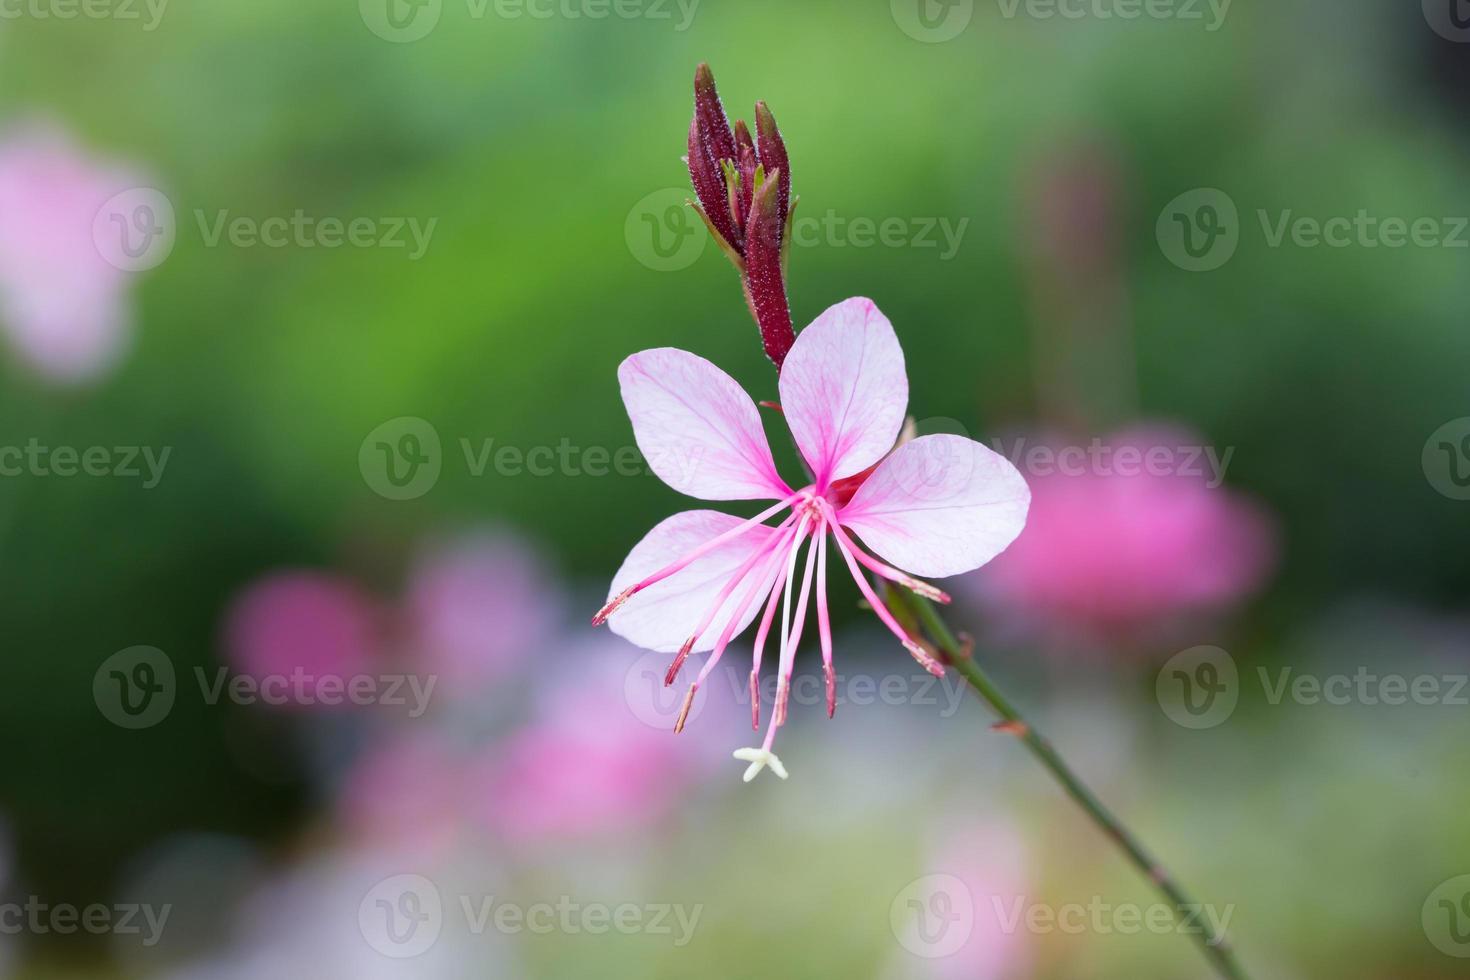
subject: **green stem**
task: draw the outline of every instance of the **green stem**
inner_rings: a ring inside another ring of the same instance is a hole
[[[889,601],[902,607],[894,611],[916,618],[930,638],[960,674],[1006,723],[1007,730],[1016,735],[1100,829],[1118,844],[1138,870],[1169,900],[1180,923],[1189,922],[1202,951],[1220,975],[1231,980],[1246,980],[1247,976],[1224,935],[1217,932],[1207,916],[1197,915],[1200,907],[1126,826],[1091,792],[1050,744],[1023,716],[980,666],[945,623],[931,601],[902,589],[889,589]]]

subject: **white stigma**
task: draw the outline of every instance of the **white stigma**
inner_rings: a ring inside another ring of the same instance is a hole
[[[775,775],[783,780],[788,779],[788,773],[779,758],[772,752],[759,748],[743,748],[735,751],[732,756],[737,760],[750,763],[743,776],[744,783],[752,781],[759,772],[768,766]]]

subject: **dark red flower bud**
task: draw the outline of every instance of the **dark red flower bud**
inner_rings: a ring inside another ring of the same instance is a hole
[[[694,85],[695,95],[695,113],[698,124],[700,139],[716,165],[725,160],[738,160],[735,140],[716,88],[712,73],[708,65],[702,62],[697,68]]]
[[[758,165],[756,150],[748,129],[743,121],[736,121],[735,134],[739,156],[737,170],[739,178],[739,192],[736,213],[738,225],[743,232],[751,206],[753,196],[755,176]]]
[[[717,235],[725,240],[723,246],[739,255],[740,251],[740,236],[729,207],[725,177],[721,169],[712,159],[699,137],[698,116],[691,120],[687,161],[693,187],[706,221]]]
[[[784,227],[779,214],[780,173],[765,174],[760,186],[755,189],[746,227],[744,284],[747,298],[759,328],[766,353],[779,369],[794,342],[795,337],[786,294],[781,258]]]
[[[755,103],[755,116],[758,140],[757,147],[759,161],[769,175],[779,171],[778,213],[783,228],[790,212],[791,190],[790,168],[785,145],[773,116],[768,107],[762,100]]]

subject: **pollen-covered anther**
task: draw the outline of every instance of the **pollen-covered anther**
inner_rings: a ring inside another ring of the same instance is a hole
[[[684,644],[667,670],[664,682],[666,687],[673,683],[688,657],[697,638],[692,635]]]
[[[910,577],[905,576],[901,581],[903,585],[919,596],[946,605],[953,601],[949,595],[932,584]]]
[[[698,689],[698,683],[696,682],[689,687],[676,720],[674,728],[675,733],[681,733],[685,725]]]
[[[637,586],[630,586],[608,601],[593,617],[591,624],[595,627],[603,625],[609,617],[629,599],[637,591]]]
[[[930,673],[937,677],[943,677],[945,673],[943,665],[917,642],[911,641],[905,641],[904,646],[917,662]]]
[[[774,710],[775,723],[778,728],[785,725],[787,716],[787,705],[789,697],[789,684],[784,677],[779,680]]]
[[[749,692],[752,708],[752,730],[759,730],[760,720],[760,704],[759,679],[757,670],[752,670],[749,679]]]
[[[834,667],[829,663],[825,663],[824,668],[827,707],[829,719],[835,717],[836,697],[836,685]]]

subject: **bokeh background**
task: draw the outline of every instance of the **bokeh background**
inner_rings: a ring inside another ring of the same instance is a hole
[[[947,587],[986,667],[1229,930],[1254,977],[1464,977],[1470,940],[1470,849],[1465,833],[1470,479],[1466,95],[1470,88],[1470,11],[1463,2],[1180,4],[716,0],[159,3],[28,1],[0,7],[0,324],[6,340],[0,426],[0,610],[8,668],[0,688],[1,972],[10,977],[1206,977],[1189,936],[1143,926],[1156,896],[954,676],[933,685],[843,589],[834,592],[843,702],[830,722],[810,686],[777,745],[793,777],[742,784],[730,751],[749,742],[743,675],[715,685],[677,739],[661,662],[586,626],[627,548],[685,501],[646,471],[617,395],[616,364],[642,347],[679,345],[715,361],[761,399],[777,392],[731,268],[679,208],[694,65],[711,62],[732,117],[767,99],[785,132],[800,204],[789,291],[798,324],[850,294],[873,296],[903,340],[919,431],[960,431],[1001,447],[1167,447],[1168,473],[1128,476],[1097,453],[1066,475],[1017,457],[1037,496],[1031,524],[1011,553]],[[330,679],[367,678],[366,704],[322,705]],[[252,695],[251,679],[308,677],[274,705]],[[1301,220],[1346,218],[1333,245]]]

